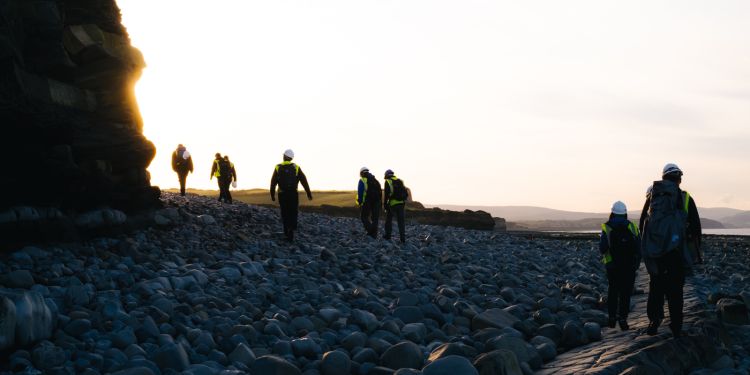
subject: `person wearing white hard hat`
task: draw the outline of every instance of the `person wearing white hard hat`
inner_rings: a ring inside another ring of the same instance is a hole
[[[367,167],[360,168],[360,179],[358,183],[357,196],[356,202],[358,207],[360,207],[360,217],[367,235],[375,238],[377,237],[382,198],[382,188],[380,183],[369,171]]]
[[[406,241],[405,234],[405,205],[409,197],[409,192],[402,180],[395,176],[395,174],[391,169],[387,169],[384,175],[385,182],[383,207],[386,212],[384,240],[390,240],[392,231],[392,221],[395,215],[398,225],[400,240],[403,245]]]
[[[193,164],[191,155],[183,144],[179,144],[177,148],[172,155],[172,169],[177,173],[180,186],[180,195],[185,197],[186,183],[187,175],[193,172]]]
[[[276,201],[276,191],[278,185],[278,193],[279,203],[283,226],[284,234],[287,240],[293,241],[294,236],[294,232],[297,228],[298,209],[299,205],[298,186],[301,183],[307,194],[308,200],[313,199],[306,177],[299,166],[292,162],[294,157],[294,153],[290,148],[283,152],[283,162],[275,166],[270,185],[270,193],[272,201]]]
[[[618,201],[613,204],[609,220],[602,225],[602,231],[600,239],[600,251],[602,255],[602,261],[606,268],[608,283],[608,309],[609,319],[608,324],[610,328],[615,328],[615,323],[619,324],[621,330],[625,331],[629,329],[627,321],[630,305],[630,301],[635,279],[635,274],[640,262],[640,238],[638,227],[627,219],[627,207],[623,202]]]
[[[702,263],[700,248],[702,231],[697,207],[694,200],[688,192],[681,190],[680,185],[682,181],[683,172],[675,163],[669,163],[662,168],[662,180],[654,182],[646,198],[640,221],[640,228],[642,232],[642,256],[650,277],[647,313],[650,322],[646,332],[650,335],[656,335],[664,316],[664,308],[665,296],[668,301],[670,320],[669,326],[675,338],[681,335],[683,320],[683,289],[686,275],[690,274],[693,263]]]

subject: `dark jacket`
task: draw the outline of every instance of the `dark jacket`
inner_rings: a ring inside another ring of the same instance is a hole
[[[360,178],[358,185],[358,189],[357,202],[360,206],[366,202],[375,202],[378,204],[380,203],[382,198],[381,196],[382,192],[380,188],[378,188],[376,193],[374,186],[369,183],[373,181],[379,186],[379,183],[375,177],[370,173],[366,173],[366,175]]]
[[[193,166],[192,157],[190,156],[186,159],[183,158],[183,154],[186,150],[186,147],[181,147],[173,152],[172,157],[172,170],[178,173],[182,173],[193,172]]]
[[[279,182],[278,179],[278,169],[285,165],[294,165],[297,169],[297,182],[301,184],[306,192],[308,197],[312,196],[306,177],[303,171],[293,163],[285,161],[275,167],[272,177],[270,185],[270,192],[272,197],[274,197],[276,192],[276,188]]]
[[[627,252],[633,254],[622,259],[615,254],[614,255],[613,263],[610,265],[616,267],[622,265],[630,267],[637,268],[640,263],[641,257],[641,240],[637,227],[628,220],[626,215],[615,215],[613,214],[605,224],[608,227],[612,229],[624,228],[632,237],[633,241],[633,248],[628,250]],[[610,252],[610,239],[606,231],[603,230],[601,234],[599,248],[602,255]],[[632,230],[627,228],[632,224]]]

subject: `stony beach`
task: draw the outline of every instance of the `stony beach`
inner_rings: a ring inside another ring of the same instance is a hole
[[[224,205],[205,197],[162,194],[165,207],[155,215],[157,226],[114,238],[99,238],[80,243],[39,245],[3,254],[0,269],[0,373],[49,374],[250,374],[397,375],[532,374],[562,355],[610,340],[618,330],[605,329],[606,277],[598,256],[598,241],[594,236],[565,239],[409,224],[407,245],[366,237],[358,220],[303,213],[295,243],[283,242],[277,210],[240,204]],[[690,366],[693,373],[746,373],[750,367],[750,327],[746,308],[750,302],[750,240],[742,237],[710,237],[705,240],[705,265],[697,267],[689,282],[696,297],[692,306],[700,323],[692,325],[686,336],[707,342],[707,351]],[[653,340],[673,340],[667,334]]]

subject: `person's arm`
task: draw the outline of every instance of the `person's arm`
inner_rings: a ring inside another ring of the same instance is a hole
[[[188,163],[188,168],[190,173],[193,173],[194,168],[193,166],[192,157],[189,157],[187,161]]]
[[[233,178],[233,181],[237,182],[237,177],[236,170],[234,164],[232,164],[231,167],[231,174]]]
[[[700,219],[696,204],[694,200],[691,195],[688,204],[688,226],[687,231],[688,239],[695,242],[696,246],[700,247],[701,243],[702,232],[702,228]]]
[[[312,194],[307,180],[305,175],[301,169],[299,169],[298,175],[299,181],[302,185],[307,194],[308,200],[312,200]]]
[[[606,254],[609,250],[609,243],[606,231],[602,231],[600,235],[600,239],[599,248],[601,254]]]
[[[177,172],[177,152],[173,152],[172,156],[172,160],[171,163],[173,171]]]
[[[644,229],[645,222],[648,215],[648,211],[650,206],[650,195],[648,195],[643,207],[640,218],[638,228],[640,233],[643,233]]]
[[[275,198],[276,188],[278,183],[278,179],[277,170],[275,169],[273,173],[270,185],[270,190],[271,200],[275,202]]]
[[[210,178],[211,180],[214,176],[217,166],[217,164],[215,160],[212,164],[211,175],[210,173]]]
[[[358,189],[357,202],[358,206],[361,206],[364,202],[363,203],[363,198],[365,190],[364,182],[363,182],[361,178],[358,183]]]
[[[391,193],[390,184],[387,179],[385,181],[383,201],[383,205],[385,210],[389,210],[389,201]]]

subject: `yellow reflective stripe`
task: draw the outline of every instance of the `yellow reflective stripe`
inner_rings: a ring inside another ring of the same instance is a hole
[[[633,235],[638,236],[639,236],[639,232],[638,228],[633,222],[629,222],[628,227],[628,228]]]
[[[610,253],[608,252],[606,253],[605,253],[602,259],[602,263],[606,265],[612,262],[612,257]]]
[[[364,186],[364,188],[362,196],[362,202],[363,204],[366,198],[368,187],[368,182],[366,177],[361,177],[361,181],[363,182]]]
[[[607,237],[607,242],[610,247],[612,245],[611,244],[609,236],[611,230],[605,223],[601,225],[602,229],[602,230]],[[601,262],[606,265],[607,264],[611,262],[612,262],[612,257],[608,250],[603,256]]]
[[[685,213],[688,213],[689,209],[689,204],[690,196],[689,192],[685,191],[683,191],[684,195],[683,197],[684,203],[684,209]]]
[[[220,177],[221,175],[220,173],[219,160],[215,160],[214,163],[216,167],[215,169],[214,176],[216,177]]]
[[[608,235],[609,233],[609,228],[606,224],[602,224],[601,227],[602,227],[602,231],[606,234]]]

